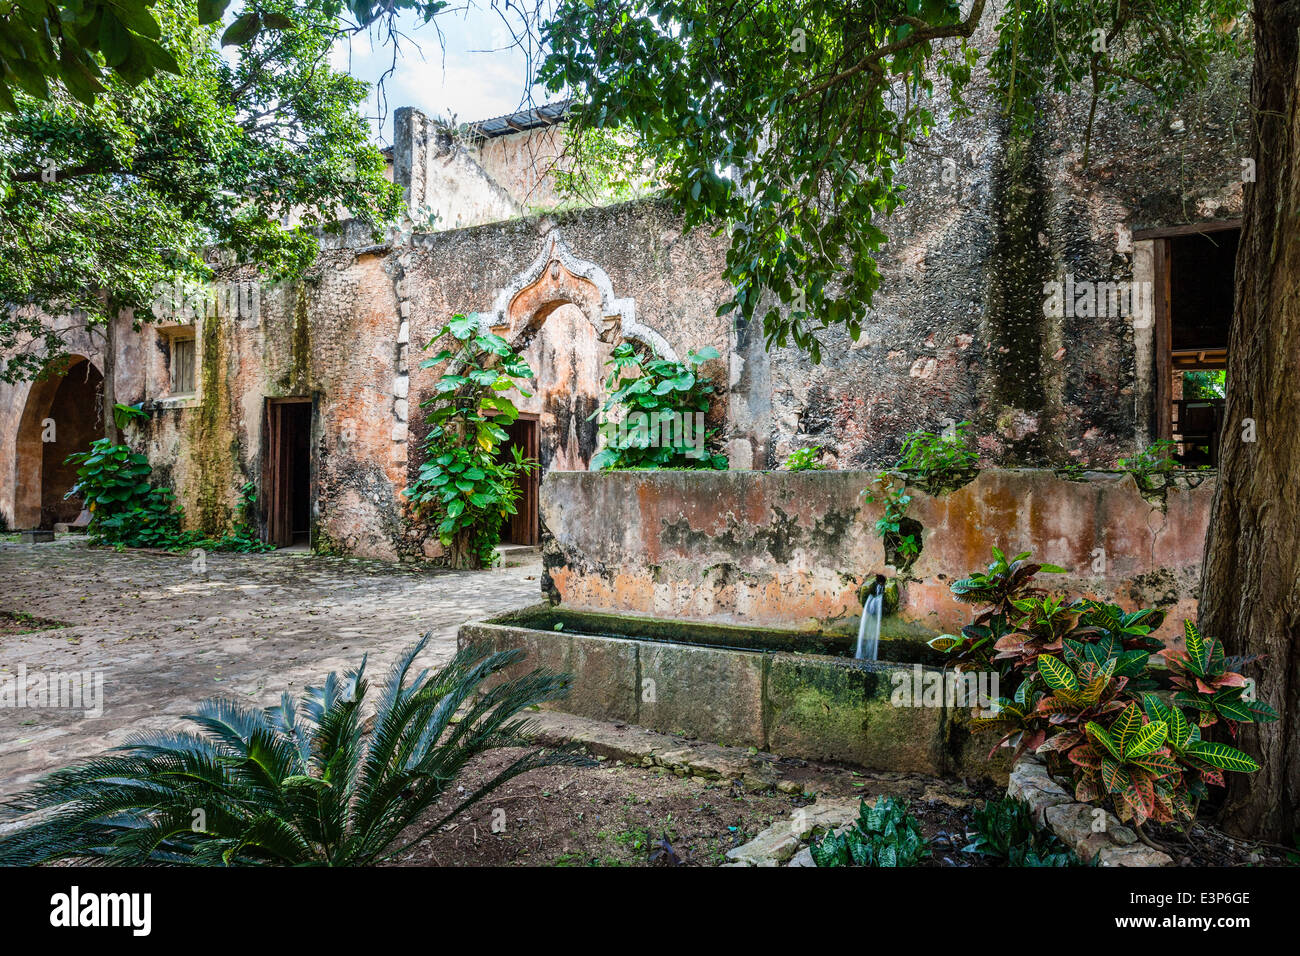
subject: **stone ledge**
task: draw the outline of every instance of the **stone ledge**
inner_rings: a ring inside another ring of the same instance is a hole
[[[1103,866],[1172,866],[1173,860],[1167,854],[1139,843],[1136,833],[1107,811],[1102,830],[1095,829],[1094,823],[1097,819],[1097,808],[1085,803],[1078,802],[1051,778],[1044,763],[1036,757],[1024,756],[1017,762],[1010,773],[1007,794],[1028,804],[1036,820],[1049,827],[1083,860],[1096,860]]]

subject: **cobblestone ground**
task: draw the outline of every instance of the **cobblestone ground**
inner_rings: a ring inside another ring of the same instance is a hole
[[[54,543],[29,545],[0,541],[0,610],[66,622],[70,627],[0,636],[0,682],[12,684],[21,664],[29,675],[93,671],[103,673],[103,715],[87,718],[81,710],[0,707],[0,795],[13,793],[41,774],[117,744],[137,730],[174,728],[196,702],[211,696],[231,696],[261,705],[274,703],[285,690],[295,696],[330,670],[353,666],[368,652],[368,673],[381,676],[394,658],[427,630],[434,635],[422,661],[441,664],[455,651],[455,634],[460,623],[540,600],[540,563],[481,572],[437,572],[366,561],[281,552],[258,555],[206,555],[206,573],[198,572],[189,556],[91,549],[77,536],[62,536]]]

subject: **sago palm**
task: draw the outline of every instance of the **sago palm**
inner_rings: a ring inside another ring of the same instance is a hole
[[[368,731],[362,710],[367,691],[364,657],[357,670],[329,674],[321,687],[308,687],[298,708],[286,693],[278,706],[260,710],[222,699],[209,700],[187,718],[199,731],[138,734],[116,751],[50,775],[8,805],[6,816],[34,813],[35,823],[0,840],[0,864],[38,864],[63,859],[122,864],[260,865],[366,865],[400,853],[511,778],[538,767],[589,762],[568,750],[531,748],[521,710],[566,694],[570,678],[537,670],[482,691],[483,682],[524,658],[522,652],[495,652],[468,646],[437,671],[421,670],[409,680],[415,659],[428,642],[428,633],[390,669]],[[527,752],[422,827],[412,826],[449,790],[468,761],[489,748],[527,746]]]

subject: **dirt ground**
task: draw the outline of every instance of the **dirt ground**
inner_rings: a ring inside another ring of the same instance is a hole
[[[992,789],[972,790],[959,781],[944,781],[913,774],[818,773],[818,795],[770,790],[753,793],[731,783],[676,776],[660,768],[633,767],[605,762],[593,767],[548,767],[515,779],[392,862],[407,866],[713,866],[727,862],[725,852],[754,838],[759,832],[818,798],[891,794],[906,799],[934,846],[935,857],[927,865],[952,866],[981,865],[981,859],[959,852],[975,801],[998,793]],[[509,763],[521,751],[503,750],[484,755],[469,766],[460,785],[467,792]],[[455,804],[450,797],[426,817],[428,826]]]
[[[947,867],[994,866],[996,862],[960,850],[969,842],[975,808],[1004,794],[1000,788],[910,774],[869,773],[809,764],[805,792],[747,791],[738,784],[677,776],[661,768],[646,768],[603,762],[593,767],[556,767],[534,771],[515,779],[391,862],[396,866],[716,866],[727,862],[726,851],[750,841],[763,830],[818,799],[858,795],[869,801],[882,794],[905,799],[931,844],[932,856],[921,865]],[[1150,835],[1182,866],[1294,866],[1300,859],[1293,850],[1231,839],[1205,821],[1184,830],[1157,827]],[[430,826],[468,792],[519,755],[519,750],[502,750],[483,755],[467,767],[454,800],[451,795],[427,814],[421,825]],[[784,774],[785,781],[798,781],[799,772]]]

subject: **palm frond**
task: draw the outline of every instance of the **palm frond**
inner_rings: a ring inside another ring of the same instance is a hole
[[[297,706],[286,693],[278,704],[260,711],[229,700],[208,700],[186,718],[198,731],[137,734],[115,750],[51,774],[5,805],[5,818],[27,818],[29,825],[0,837],[0,865],[34,865],[65,859],[104,865],[365,865],[390,857],[399,838],[453,787],[458,775],[473,758],[495,747],[526,747],[526,752],[458,803],[450,813],[420,831],[416,841],[514,777],[539,767],[592,762],[569,748],[548,749],[532,746],[525,710],[567,694],[570,678],[538,670],[504,681],[501,674],[523,659],[521,651],[492,652],[482,647],[464,647],[439,669],[411,671],[430,638],[427,633],[394,664],[385,679],[369,734],[364,731],[365,658],[356,670],[328,674],[321,685],[308,687]]]

